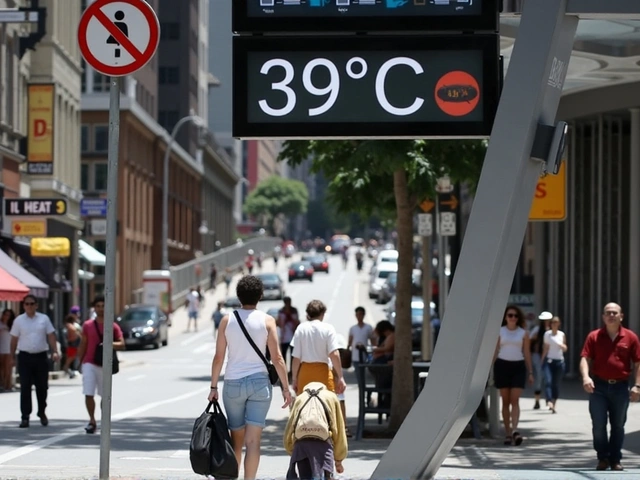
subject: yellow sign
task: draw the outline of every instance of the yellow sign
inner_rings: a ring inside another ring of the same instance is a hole
[[[539,179],[536,189],[532,206],[529,216],[529,221],[562,221],[566,219],[566,162],[562,162],[560,169],[557,175],[547,175]]]
[[[33,174],[53,174],[54,143],[54,113],[55,95],[54,84],[30,84],[28,88],[28,126],[27,151],[28,173]]]
[[[70,242],[68,238],[33,238],[30,243],[31,247],[31,255],[35,257],[70,257]]]
[[[420,205],[421,209],[426,213],[432,212],[431,211],[435,205],[436,204],[432,201],[428,199],[425,199]]]
[[[20,220],[12,220],[12,235],[17,236],[47,236],[47,223],[45,219],[40,220],[28,220],[24,221]]]
[[[62,200],[57,200],[55,206],[57,215],[63,215],[66,213],[66,209],[67,207],[66,202]]]

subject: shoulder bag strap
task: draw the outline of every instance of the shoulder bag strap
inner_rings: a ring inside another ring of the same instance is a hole
[[[269,363],[264,355],[256,345],[250,336],[240,317],[238,312],[234,309],[234,315],[238,323],[249,343],[268,368]]]
[[[99,330],[99,328],[96,321],[94,319],[94,324],[96,331],[101,343],[103,342],[103,337]]]

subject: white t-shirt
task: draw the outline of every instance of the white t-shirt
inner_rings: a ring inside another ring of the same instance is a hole
[[[267,373],[266,366],[248,341],[237,321],[234,313],[230,312],[225,334],[228,352],[228,358],[225,370],[224,378],[229,380],[240,379],[256,373]],[[267,344],[266,313],[258,310],[237,309],[240,317],[250,337],[263,354],[266,354]]]
[[[187,295],[188,305],[188,311],[192,313],[198,311],[199,307],[199,303],[200,297],[198,293],[196,291],[192,291]]]
[[[340,345],[338,339],[334,326],[319,320],[311,320],[302,324],[296,329],[292,343],[295,345],[293,352],[292,357],[299,358],[301,362],[310,363],[324,363],[329,364],[329,354],[334,351],[339,349]]]
[[[515,330],[510,330],[506,325],[500,328],[500,344],[498,358],[507,361],[520,361],[524,360],[523,347],[523,341],[526,331],[518,326]]]
[[[552,330],[547,330],[544,335],[544,343],[549,346],[548,352],[546,358],[556,360],[564,360],[563,352],[560,346],[564,344],[565,339],[565,335],[563,331],[558,330],[555,336],[552,334]]]
[[[47,335],[56,332],[48,316],[42,313],[36,312],[33,318],[24,313],[15,318],[10,334],[18,338],[17,350],[22,352],[33,353],[49,352],[49,345],[47,339]]]
[[[356,345],[361,344],[365,346],[365,347],[369,345],[371,337],[373,336],[374,329],[370,324],[365,323],[361,326],[357,324],[352,326],[349,330],[349,336],[352,337],[352,362],[359,362],[359,351],[356,347]]]
[[[10,354],[10,342],[11,338],[8,326],[4,323],[0,321],[0,355],[5,354]]]

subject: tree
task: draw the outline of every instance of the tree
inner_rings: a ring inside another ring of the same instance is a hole
[[[279,216],[293,216],[305,213],[308,205],[308,192],[304,183],[296,180],[287,179],[277,176],[271,176],[257,185],[257,186],[247,197],[244,204],[244,212],[248,215],[255,217],[261,217],[267,221],[272,234],[277,235],[275,223]]]
[[[413,258],[412,242],[413,236],[413,216],[420,202],[428,198],[435,198],[435,186],[438,178],[446,174],[454,181],[477,183],[486,147],[484,142],[478,141],[446,140],[433,141],[417,140],[364,140],[314,141],[286,141],[280,156],[291,164],[298,164],[309,157],[313,158],[312,171],[322,172],[328,180],[328,198],[341,213],[357,212],[364,217],[378,215],[382,218],[395,217],[399,256],[396,293],[395,345],[393,373],[393,388],[390,423],[390,429],[396,431],[403,422],[413,403],[412,345],[411,338],[411,293]]]

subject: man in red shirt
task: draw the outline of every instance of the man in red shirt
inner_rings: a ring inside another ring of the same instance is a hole
[[[598,458],[597,470],[605,470],[610,467],[615,471],[623,471],[621,462],[624,431],[629,401],[640,401],[640,341],[635,333],[621,326],[623,315],[621,307],[615,303],[608,303],[604,308],[602,317],[604,326],[588,334],[581,354],[580,371],[583,381],[583,388],[589,394],[589,409],[592,422],[593,442]],[[634,386],[629,390],[629,379],[633,367]],[[607,433],[607,417],[611,425],[611,434],[609,439]]]
[[[102,366],[96,364],[95,359],[96,347],[103,341],[104,329],[104,315],[105,301],[104,297],[100,296],[95,298],[92,305],[96,314],[96,319],[85,321],[82,327],[82,335],[77,357],[82,362],[83,392],[85,396],[85,403],[89,416],[89,421],[85,429],[86,433],[91,434],[95,433],[97,426],[95,418],[95,394],[102,396]],[[125,350],[125,345],[122,332],[118,324],[113,323],[113,346],[114,350]]]

